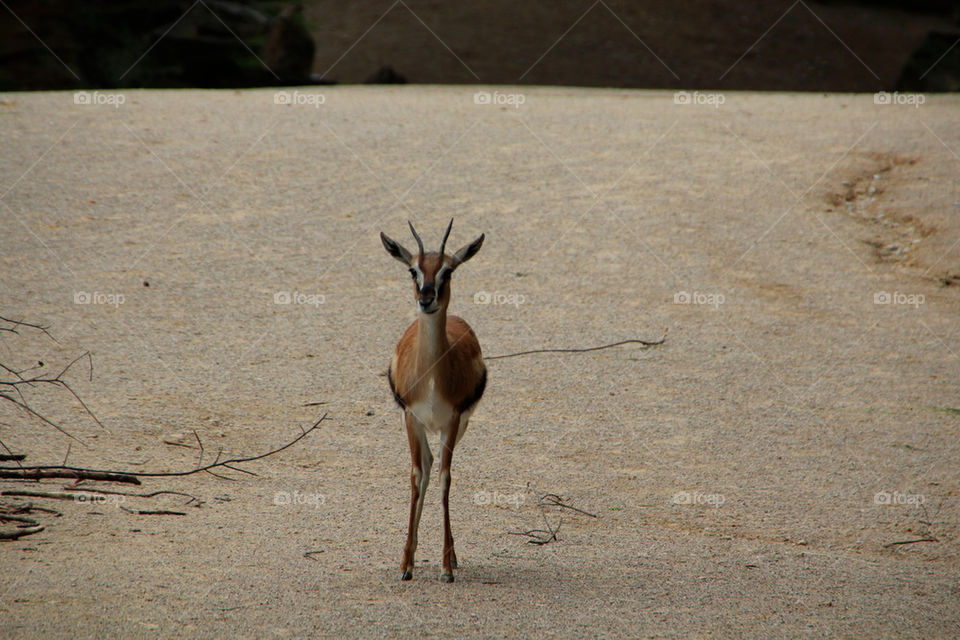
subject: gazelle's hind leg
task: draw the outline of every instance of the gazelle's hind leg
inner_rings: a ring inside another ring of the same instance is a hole
[[[450,426],[441,433],[441,461],[440,478],[442,494],[444,538],[443,549],[441,581],[446,582],[454,582],[453,569],[457,567],[457,562],[449,516],[449,490],[451,482],[451,468],[453,451],[458,439],[461,421],[458,414],[451,422]]]
[[[453,440],[453,448],[457,445],[467,430],[468,422],[473,410],[470,409],[460,414],[459,419],[459,424],[456,435]],[[458,566],[457,557],[453,546],[452,535],[451,538],[451,568],[455,570]]]
[[[417,543],[418,530],[426,491],[428,485],[433,459],[427,440],[423,424],[415,418],[411,412],[405,411],[402,419],[407,432],[411,455],[411,499],[407,538],[403,553],[401,564],[401,580],[411,580]]]

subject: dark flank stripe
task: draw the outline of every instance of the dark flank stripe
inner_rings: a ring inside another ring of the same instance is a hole
[[[462,413],[470,409],[479,402],[484,393],[487,380],[487,370],[484,368],[480,379],[471,396],[462,401],[457,407],[458,412]]]
[[[395,400],[401,409],[405,409],[406,405],[403,400],[399,393],[397,392],[394,380],[393,379],[392,374],[388,368],[387,375],[390,389],[393,394]],[[485,381],[485,374],[484,376],[484,383]],[[482,394],[482,388],[481,391]]]

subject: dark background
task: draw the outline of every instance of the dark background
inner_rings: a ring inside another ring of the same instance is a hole
[[[659,88],[703,88],[729,90],[869,91],[886,90],[957,91],[960,85],[960,1],[846,2],[685,0],[681,1],[553,0],[545,3],[514,0],[392,0],[361,2],[318,0],[299,3],[256,1],[181,0],[68,2],[64,0],[8,1],[0,2],[0,90],[148,87],[247,87],[336,82],[349,83],[378,82],[523,84]]]

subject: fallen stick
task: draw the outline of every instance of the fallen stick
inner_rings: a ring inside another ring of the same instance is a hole
[[[77,495],[60,492],[48,492],[24,490],[5,490],[0,491],[0,495],[5,496],[15,496],[30,497],[45,498],[67,500],[75,500]]]
[[[35,526],[39,525],[39,522],[30,518],[19,516],[4,514],[0,514],[0,520],[18,522],[24,524]]]
[[[109,490],[97,488],[73,487],[68,486],[63,489],[69,491],[90,493],[108,495],[117,495],[144,498],[152,498],[159,495],[173,495],[187,497],[191,499],[185,504],[190,504],[194,502],[202,505],[205,501],[191,494],[185,492],[169,490],[160,490],[148,493],[139,493]]]
[[[937,538],[929,537],[923,538],[910,540],[898,541],[885,544],[883,548],[891,548],[900,545],[905,545],[924,542],[939,542]]]
[[[0,540],[13,540],[25,536],[34,534],[44,530],[43,526],[27,527],[10,531],[0,531]]]
[[[545,545],[551,542],[558,541],[557,534],[562,524],[562,518],[554,529],[544,517],[547,528],[546,530],[540,529],[536,529],[525,531],[521,531],[507,532],[507,534],[525,536],[529,539],[526,542],[540,546]]]
[[[187,514],[183,512],[168,510],[138,510],[132,509],[119,505],[119,508],[131,514],[142,515],[169,515],[186,516]]]
[[[597,515],[567,504],[563,500],[559,495],[547,493],[542,496],[538,499],[538,506],[555,506],[562,509],[567,509],[586,515],[590,517],[597,518]]]
[[[132,475],[127,473],[94,470],[66,467],[25,467],[20,469],[0,468],[0,478],[5,478],[27,480],[35,480],[47,478],[66,478],[80,480],[90,480],[125,483],[140,485],[140,481]]]
[[[7,477],[22,479],[34,479],[55,477],[125,482],[140,485],[140,477],[180,477],[202,472],[206,472],[217,477],[227,478],[213,473],[212,469],[221,467],[252,475],[257,475],[251,472],[232,465],[259,460],[280,452],[292,446],[315,430],[329,415],[325,413],[312,426],[305,430],[301,429],[302,433],[291,441],[279,447],[264,453],[251,456],[235,458],[220,461],[218,455],[214,462],[185,471],[173,472],[140,472],[101,470],[64,466],[38,466],[15,468],[0,467],[0,478]],[[39,475],[22,475],[35,473]]]
[[[647,341],[639,339],[629,339],[597,346],[581,348],[549,348],[528,350],[524,351],[492,356],[484,356],[484,360],[493,360],[532,354],[545,353],[582,353],[606,349],[626,344],[638,344],[648,347],[660,345],[665,342],[667,331],[665,331],[663,335],[659,340],[653,341]]]

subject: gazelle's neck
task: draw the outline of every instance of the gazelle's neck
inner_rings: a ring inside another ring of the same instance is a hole
[[[449,346],[446,331],[446,309],[442,308],[431,314],[419,312],[418,331],[418,350],[421,363],[428,367],[432,367],[448,350]]]

